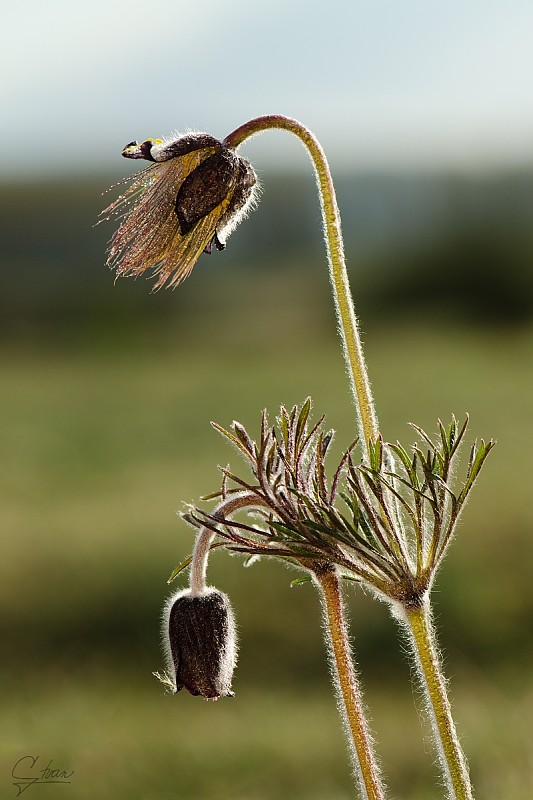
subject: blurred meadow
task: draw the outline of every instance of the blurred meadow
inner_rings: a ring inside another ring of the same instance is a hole
[[[184,692],[170,698],[150,673],[163,667],[159,627],[169,573],[190,553],[194,535],[176,513],[219,487],[218,465],[238,465],[239,457],[210,426],[211,419],[227,427],[236,419],[258,432],[261,413],[313,397],[315,412],[337,431],[332,460],[354,439],[354,419],[332,307],[314,179],[301,146],[278,131],[243,146],[264,185],[260,206],[232,236],[226,251],[203,257],[180,289],[152,294],[146,280],[118,280],[103,266],[112,224],[94,226],[110,185],[136,168],[118,155],[126,142],[195,129],[221,137],[257,114],[286,113],[313,129],[330,159],[341,211],[349,272],[384,438],[412,443],[411,421],[435,433],[437,421],[471,414],[467,440],[494,437],[498,443],[481,474],[433,593],[440,636],[457,724],[479,800],[530,800],[533,795],[533,510],[532,497],[533,291],[533,118],[531,100],[533,5],[529,2],[338,0],[203,1],[161,0],[154,7],[111,0],[27,2],[2,9],[0,107],[0,453],[0,577],[1,677],[0,798],[60,800],[345,800],[355,796],[321,636],[320,610],[311,584],[290,588],[296,574],[271,561],[250,566],[217,550],[211,556],[209,580],[231,596],[240,630],[240,655],[232,699],[209,704]],[[390,796],[398,800],[435,800],[443,796],[418,692],[410,687],[410,665],[386,607],[351,585],[345,590],[353,641]],[[39,757],[34,769],[74,770],[69,784],[17,787],[11,770],[23,756]]]
[[[184,694],[169,698],[150,673],[160,668],[159,619],[169,573],[191,551],[192,533],[175,512],[219,487],[217,465],[236,464],[239,458],[209,426],[210,419],[228,427],[235,418],[258,432],[260,412],[313,397],[316,414],[326,413],[340,452],[354,437],[353,413],[336,332],[312,176],[264,170],[261,206],[231,238],[227,252],[202,257],[189,280],[175,292],[152,293],[146,280],[114,282],[102,262],[111,224],[93,228],[110,176],[0,185],[4,288],[0,299],[2,460],[0,524],[3,548],[0,585],[2,641],[2,798],[16,795],[10,768],[23,754],[39,755],[39,765],[75,771],[69,786],[39,786],[39,798],[88,799],[347,800],[353,789],[321,639],[319,607],[311,585],[290,588],[294,575],[272,561],[244,568],[241,560],[216,551],[211,557],[210,580],[231,596],[240,628],[240,660],[234,684],[236,699],[210,704]],[[480,436],[499,440],[465,512],[457,539],[439,577],[435,600],[456,718],[480,799],[530,800],[533,790],[533,701],[531,623],[533,618],[531,469],[533,325],[532,228],[533,174],[357,174],[342,170],[336,177],[352,285],[384,437],[412,443],[411,420],[434,433],[437,419],[471,414],[468,442]],[[350,586],[346,593],[356,653],[391,795],[401,800],[432,800],[440,797],[420,699],[409,686],[410,668],[386,608]]]

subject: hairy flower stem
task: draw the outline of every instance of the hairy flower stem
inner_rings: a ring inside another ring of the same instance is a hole
[[[323,607],[325,625],[329,640],[332,670],[337,688],[340,709],[345,721],[346,732],[350,737],[351,751],[360,788],[361,796],[365,800],[384,800],[384,793],[374,752],[371,736],[366,722],[360,688],[353,664],[352,656],[344,614],[339,580],[334,568],[328,566],[323,570],[314,572],[320,590]]]
[[[203,526],[197,535],[191,561],[189,581],[191,597],[201,595],[206,591],[206,575],[210,548],[215,536],[215,532]],[[223,502],[217,507],[215,514],[227,516],[242,508],[247,508],[253,505],[261,505],[260,499],[253,493],[243,492]]]
[[[451,713],[451,708],[447,694],[434,633],[429,602],[427,600],[420,608],[403,609],[403,619],[406,625],[421,681],[426,694],[426,698],[431,721],[450,800],[472,800],[472,790],[465,758],[461,748]]]
[[[299,122],[281,115],[267,115],[249,121],[228,135],[224,141],[225,146],[235,149],[251,136],[270,129],[281,129],[289,131],[298,137],[307,149],[315,168],[321,203],[324,229],[330,272],[330,279],[333,290],[338,323],[343,343],[343,350],[351,389],[355,402],[358,417],[359,431],[367,457],[369,439],[375,439],[378,434],[377,420],[352,298],[349,285],[345,262],[339,210],[329,167],[324,151],[314,135]]]

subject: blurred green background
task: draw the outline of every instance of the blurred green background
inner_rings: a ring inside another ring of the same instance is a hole
[[[263,561],[249,568],[218,550],[211,558],[210,579],[232,597],[242,640],[233,700],[210,704],[184,694],[168,698],[150,673],[161,668],[160,615],[170,572],[192,549],[192,533],[176,512],[219,486],[218,466],[239,461],[208,423],[238,420],[257,432],[261,412],[312,398],[337,433],[337,454],[354,436],[354,418],[335,326],[313,176],[299,143],[280,132],[261,136],[242,147],[257,168],[264,190],[259,208],[231,237],[227,251],[203,257],[180,289],[152,294],[145,279],[119,281],[103,266],[112,224],[94,227],[106,187],[135,168],[118,156],[126,142],[193,129],[220,137],[260,113],[286,113],[312,128],[331,162],[344,224],[348,264],[383,434],[410,444],[410,420],[435,432],[437,418],[472,416],[468,442],[479,436],[497,439],[436,585],[434,600],[455,713],[479,800],[529,800],[533,797],[532,682],[533,556],[531,485],[533,314],[533,118],[531,100],[533,6],[529,0],[488,3],[478,0],[379,0],[224,0],[160,0],[152,5],[116,0],[4,3],[0,36],[0,395],[1,671],[0,799],[16,797],[11,770],[22,755],[39,756],[37,767],[75,770],[70,785],[29,787],[23,797],[51,800],[343,800],[355,797],[341,729],[330,688],[318,604],[311,585],[289,588],[295,573]],[[386,608],[349,586],[347,596],[353,638],[390,795],[398,800],[436,800],[443,795],[426,732],[419,692],[412,689],[405,648]]]
[[[290,589],[294,575],[272,561],[249,567],[219,551],[211,557],[210,580],[231,596],[240,628],[240,659],[234,685],[236,699],[210,704],[184,694],[166,697],[150,672],[161,667],[159,620],[169,572],[191,551],[192,533],[175,512],[219,486],[217,466],[240,461],[208,423],[238,420],[257,432],[261,410],[301,401],[309,394],[337,433],[337,452],[353,438],[354,423],[330,298],[313,176],[262,170],[264,192],[260,207],[230,240],[227,252],[202,257],[189,280],[177,290],[152,294],[146,280],[115,282],[102,263],[111,224],[93,228],[110,175],[0,184],[3,292],[0,301],[1,347],[2,557],[0,585],[2,640],[2,797],[15,796],[10,767],[23,754],[39,755],[41,765],[75,770],[70,786],[30,788],[42,798],[269,800],[342,800],[354,796],[340,724],[330,690],[317,600],[310,585]],[[345,169],[335,175],[344,225],[349,269],[383,434],[411,443],[410,420],[434,432],[437,418],[471,414],[468,442],[480,435],[498,440],[469,505],[433,595],[457,721],[480,799],[530,800],[533,789],[531,622],[533,617],[531,468],[533,323],[532,228],[533,173],[524,171],[478,174],[356,174]],[[353,639],[388,785],[396,798],[427,800],[440,797],[418,692],[410,687],[410,666],[387,609],[350,586],[347,595]]]

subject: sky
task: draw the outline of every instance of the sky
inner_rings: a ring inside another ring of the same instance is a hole
[[[314,131],[334,164],[362,170],[521,168],[533,164],[533,2],[529,0],[326,0],[226,0],[92,1],[86,4],[72,0],[27,0],[4,6],[0,34],[0,134],[0,179],[102,171],[126,174],[132,167],[119,158],[121,149],[128,141],[189,130],[205,130],[220,138],[250,118],[267,113],[281,113],[297,118]],[[245,144],[247,156],[258,158],[263,166],[305,165],[305,157],[286,133],[274,132]]]

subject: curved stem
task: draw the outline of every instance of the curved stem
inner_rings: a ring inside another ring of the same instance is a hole
[[[378,434],[377,419],[372,396],[346,270],[339,212],[329,166],[323,149],[313,134],[298,121],[279,115],[267,115],[250,121],[238,128],[226,137],[224,143],[227,147],[235,149],[251,136],[270,129],[282,129],[291,132],[301,140],[307,149],[315,168],[321,203],[325,237],[330,271],[330,279],[333,290],[338,323],[343,343],[344,356],[351,388],[358,414],[359,432],[368,457],[368,439],[375,439]]]
[[[216,534],[210,529],[204,526],[199,531],[196,538],[191,561],[189,583],[190,581],[190,596],[202,595],[206,588],[206,573],[211,543]],[[224,518],[239,509],[262,505],[257,495],[250,492],[246,492],[242,494],[235,495],[221,503],[214,512],[213,516],[220,514]]]
[[[421,682],[425,692],[431,721],[450,800],[472,800],[472,790],[465,757],[462,751],[451,712],[451,708],[447,693],[434,633],[429,600],[421,608],[405,609],[403,618],[407,627]]]
[[[366,800],[384,800],[384,792],[373,748],[372,740],[365,717],[361,692],[353,664],[352,656],[344,614],[339,580],[334,568],[328,566],[322,571],[316,571],[315,576],[320,589],[326,630],[328,635],[331,655],[331,664],[339,701],[339,707],[344,719],[346,732],[349,737],[351,754],[354,762],[362,798]]]

